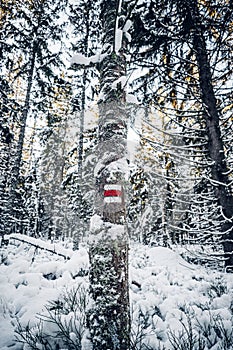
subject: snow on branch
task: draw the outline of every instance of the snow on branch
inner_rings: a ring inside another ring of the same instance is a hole
[[[75,64],[87,66],[90,65],[90,57],[87,57],[82,54],[79,53],[75,55],[71,58],[70,64],[71,62],[71,65]]]
[[[114,43],[113,52],[114,50],[117,55],[122,46],[122,30],[119,29],[119,18],[121,11],[122,0],[118,0],[117,6],[117,10],[115,22],[114,35]]]
[[[132,21],[128,19],[125,24],[123,28],[123,32],[125,36],[129,43],[130,41],[131,43],[131,36],[128,31],[129,31],[129,30],[132,25]]]
[[[71,257],[73,253],[74,252],[70,249],[66,249],[62,247],[55,246],[55,244],[43,241],[43,240],[31,237],[21,234],[9,234],[9,239],[20,241],[20,242],[28,244],[42,250],[44,250],[62,257],[67,260],[70,260]]]
[[[122,40],[123,34],[122,30],[121,30],[117,28],[115,34],[115,52],[117,55],[122,46]]]
[[[121,76],[112,83],[112,88],[116,90],[119,85],[121,86],[121,89],[124,89],[127,83],[127,77],[125,76]]]
[[[101,53],[88,57],[80,53],[76,53],[71,59],[70,62],[71,66],[75,64],[82,66],[89,66],[93,65],[97,63],[100,63],[107,55],[107,53]]]

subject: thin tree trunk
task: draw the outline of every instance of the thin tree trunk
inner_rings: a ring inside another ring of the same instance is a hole
[[[30,101],[33,77],[35,65],[37,44],[34,40],[32,49],[32,53],[30,65],[28,73],[27,87],[24,105],[22,111],[20,122],[20,127],[19,134],[13,167],[12,168],[11,180],[9,196],[9,209],[13,214],[14,208],[16,204],[16,191],[19,181],[20,170],[22,163],[23,147],[25,135],[26,125],[28,115],[30,106]],[[9,233],[13,231],[14,222],[11,222],[9,228]]]
[[[84,69],[83,78],[83,83],[81,97],[81,107],[80,120],[79,131],[78,150],[78,173],[80,181],[81,182],[82,181],[83,165],[83,149],[84,129],[84,117],[85,113],[86,97],[86,89],[87,73],[86,69]]]
[[[8,179],[10,174],[9,173],[10,166],[11,144],[13,136],[10,131],[10,129],[6,126],[0,126],[0,134],[1,138],[0,143],[1,167],[0,184],[0,236],[3,238],[5,233],[6,233],[8,216],[7,209],[7,202],[8,198],[7,193]],[[2,239],[1,243],[3,244],[3,239]]]
[[[219,203],[222,208],[223,217],[222,218],[225,223],[222,227],[224,241],[223,243],[226,260],[225,266],[228,267],[233,266],[233,223],[232,219],[233,211],[233,199],[230,185],[230,181],[227,174],[228,172],[225,155],[223,142],[220,129],[220,115],[217,107],[217,103],[212,83],[211,70],[207,53],[206,44],[198,14],[198,8],[196,0],[192,2],[192,7],[193,11],[192,15],[194,26],[194,34],[193,41],[199,73],[199,77],[202,101],[203,102],[204,116],[206,123],[206,130],[208,138],[208,149],[210,158],[212,161],[211,170],[212,176],[212,180]]]
[[[84,134],[84,123],[86,104],[86,98],[87,76],[87,68],[84,68],[84,71],[82,77],[81,105],[80,120],[79,128],[78,151],[78,171],[77,182],[76,186],[78,193],[77,200],[80,200],[80,206],[81,204],[81,198],[83,194],[83,154],[84,148],[83,150]],[[75,233],[73,237],[73,250],[78,250],[80,241],[83,235],[85,224],[85,219],[83,216],[82,212],[77,214],[77,224],[79,229]],[[85,32],[84,43],[83,54],[88,57],[88,41],[90,38],[90,10],[91,6],[89,2],[87,2],[85,12],[86,16],[85,17]]]
[[[102,24],[104,32],[103,47],[106,43],[112,45],[113,49],[100,64],[100,85],[103,99],[99,101],[99,112],[100,110],[98,145],[97,150],[97,165],[95,169],[96,187],[95,214],[92,220],[92,234],[90,240],[90,291],[94,302],[89,315],[89,326],[94,350],[129,350],[129,344],[130,323],[129,308],[128,277],[128,235],[125,220],[125,204],[124,191],[125,175],[127,163],[126,158],[126,142],[127,128],[124,89],[120,83],[113,85],[116,80],[125,76],[125,59],[122,52],[115,50],[115,36],[119,2],[103,0],[102,5]]]
[[[80,205],[81,205],[81,201],[83,189],[83,152],[84,130],[84,122],[86,102],[86,90],[87,76],[87,72],[85,68],[84,71],[82,81],[81,103],[80,122],[79,128],[78,151],[78,173],[76,181],[76,187],[78,194],[76,195],[77,197],[76,201],[80,201]],[[85,224],[85,223],[82,212],[80,211],[77,215],[77,224],[79,229],[75,233],[73,237],[73,250],[78,250],[79,248],[80,240],[83,234],[83,228]],[[89,35],[89,33],[86,38],[86,42],[87,42]],[[87,54],[87,45],[86,47],[86,56]]]

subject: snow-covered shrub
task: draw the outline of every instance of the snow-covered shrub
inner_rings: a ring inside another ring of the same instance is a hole
[[[229,320],[224,319],[218,314],[213,316],[210,312],[209,322],[205,323],[201,323],[196,317],[196,326],[198,330],[203,343],[206,345],[205,349],[229,350],[233,349],[233,317]]]
[[[224,320],[220,315],[212,315],[209,309],[209,317],[206,318],[205,322],[199,320],[195,315],[190,313],[186,315],[186,320],[180,320],[180,331],[173,331],[169,330],[168,335],[169,340],[172,347],[169,347],[169,350],[205,350],[209,349],[214,350],[232,350],[233,346],[233,334],[232,323],[233,319],[229,321]]]
[[[153,308],[145,311],[141,310],[133,311],[134,319],[132,319],[131,336],[131,350],[233,350],[233,318],[227,320],[219,314],[215,314],[211,308],[207,309],[207,304],[204,314],[199,318],[193,309],[188,306],[184,305],[180,314],[172,323],[163,323],[162,315]],[[135,314],[137,314],[137,319],[135,319]]]
[[[3,264],[8,265],[8,260],[7,251],[5,249],[1,248],[0,251],[0,264]]]
[[[130,350],[167,350],[163,343],[167,338],[166,334],[166,330],[164,326],[164,320],[159,307],[155,305],[151,306],[151,302],[149,300],[145,300],[141,304],[139,308],[137,306],[132,309],[131,324],[131,345]]]
[[[24,344],[23,349],[24,350],[52,350],[54,345],[54,349],[56,349],[55,341],[56,339],[55,338],[51,339],[51,335],[46,334],[45,330],[44,329],[42,321],[40,320],[34,327],[30,327],[29,323],[26,327],[22,327],[20,323],[18,323],[18,326],[16,332],[17,335],[16,338],[17,341]]]
[[[138,315],[137,322],[133,323],[131,327],[131,349],[134,350],[139,350],[143,349],[145,337],[146,337],[146,330],[150,327],[149,320],[150,317],[148,313],[143,314],[141,311]]]
[[[169,329],[168,336],[171,345],[171,349],[178,350],[204,350],[205,348],[205,343],[202,338],[200,333],[195,328],[190,315],[187,315],[187,320],[180,320],[180,330],[177,332],[170,330]]]
[[[216,278],[218,279],[213,280],[208,289],[208,294],[210,298],[211,299],[212,299],[216,297],[221,297],[222,295],[227,293],[227,287],[226,282],[223,281],[223,280]]]
[[[176,337],[180,347],[193,346],[193,350],[201,350],[205,344],[204,350],[232,350],[233,301],[233,282],[231,274],[226,273],[190,264],[183,260],[177,252],[163,247],[146,247],[140,244],[132,243],[130,253],[130,284],[131,318],[131,350],[181,350],[175,344]],[[58,255],[53,255],[51,260],[51,253],[42,249],[38,249],[36,259],[31,260],[35,253],[34,248],[24,244],[17,245],[9,244],[7,249],[8,263],[0,264],[0,349],[25,350],[34,349],[41,350],[65,350],[74,349],[91,350],[90,337],[87,331],[85,315],[90,311],[91,303],[87,308],[89,287],[87,278],[81,270],[88,271],[88,255],[86,249],[82,248],[75,252],[61,249],[60,244],[56,243],[56,251],[70,254],[71,260],[66,260]],[[50,274],[56,276],[55,280],[47,279]],[[16,328],[18,341],[14,340]],[[188,323],[188,317],[191,321],[191,328]],[[187,341],[193,339],[194,343]],[[42,246],[41,241],[36,241]],[[76,325],[77,330],[73,330]],[[174,344],[170,342],[169,337]]]
[[[86,309],[88,301],[88,294],[86,289],[81,283],[75,288],[68,290],[59,297],[59,299],[49,302],[46,306],[46,313],[38,316],[39,322],[33,326],[28,325],[24,327],[19,322],[16,331],[16,337],[19,342],[24,344],[23,350],[31,349],[42,350],[57,350],[61,349],[78,350],[83,349],[82,344],[85,340],[84,337],[86,333]]]

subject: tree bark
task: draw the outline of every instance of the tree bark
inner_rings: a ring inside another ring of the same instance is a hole
[[[14,212],[14,208],[16,204],[16,192],[19,181],[20,169],[22,164],[23,146],[25,136],[26,124],[30,106],[31,90],[32,89],[33,77],[35,66],[36,56],[37,44],[35,40],[32,47],[31,59],[30,66],[28,72],[27,88],[26,93],[24,104],[22,110],[20,121],[19,136],[17,141],[17,145],[15,154],[15,158],[13,164],[10,184],[9,197],[8,206],[9,204],[9,210],[12,214]],[[8,233],[12,233],[14,225],[14,221],[9,224]]]
[[[10,129],[6,123],[5,127],[0,125],[0,155],[1,159],[0,190],[0,236],[3,237],[6,232],[7,228],[7,223],[9,216],[7,210],[7,199],[8,201],[7,188],[9,179],[10,171],[9,171],[11,163],[10,162],[12,142],[13,136],[10,131]],[[3,239],[2,242],[3,244]]]
[[[101,4],[102,8],[103,46],[109,45],[109,52],[100,64],[100,85],[102,97],[99,101],[99,129],[97,153],[97,164],[95,169],[96,189],[95,214],[92,219],[90,245],[90,291],[93,301],[89,316],[89,327],[94,350],[129,350],[129,345],[130,322],[129,307],[128,278],[128,234],[125,221],[125,206],[124,187],[127,164],[126,153],[127,118],[125,104],[125,91],[120,81],[125,75],[126,63],[123,53],[123,49],[119,51],[115,50],[115,37],[119,2],[103,0]]]
[[[225,262],[225,266],[230,269],[230,265],[233,270],[233,223],[232,219],[233,211],[233,200],[232,191],[230,185],[230,180],[228,176],[228,171],[224,149],[224,145],[221,134],[220,125],[220,117],[212,81],[211,69],[207,53],[206,44],[201,23],[200,22],[198,10],[197,0],[192,1],[192,16],[194,33],[193,38],[193,46],[194,46],[199,73],[200,88],[204,114],[206,125],[206,131],[208,138],[208,149],[210,158],[212,161],[211,168],[212,180],[215,190],[216,197],[222,209],[222,221],[225,223],[222,225],[223,239],[223,244],[226,261]]]
[[[88,79],[87,68],[84,67],[81,82],[82,87],[81,88],[81,108],[79,116],[79,135],[77,147],[78,153],[78,175],[76,180],[77,184],[76,184],[78,192],[76,196],[77,196],[76,200],[80,202],[79,205],[82,205],[81,199],[83,196],[83,187],[84,183],[83,176],[84,139],[84,123],[86,104],[86,91]],[[84,54],[87,58],[89,49],[88,46],[88,42],[90,39],[90,22],[91,0],[83,4],[84,8],[84,16],[83,20],[85,24],[84,23],[84,28],[85,32],[83,42],[83,50],[82,54]],[[85,230],[85,219],[81,210],[77,215],[77,225],[80,229],[76,231],[73,237],[73,250],[78,250],[80,241],[82,237]]]

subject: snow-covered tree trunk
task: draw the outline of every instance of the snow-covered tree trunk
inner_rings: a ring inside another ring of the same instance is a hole
[[[126,65],[123,48],[120,43],[121,33],[118,28],[119,2],[103,0],[101,4],[103,35],[103,50],[105,49],[105,57],[100,64],[100,84],[101,92],[99,102],[99,109],[100,115],[97,154],[97,164],[95,170],[96,188],[95,211],[91,224],[90,253],[90,290],[93,301],[89,316],[89,327],[94,350],[129,350],[129,331],[130,327],[128,281],[128,235],[125,220],[125,205],[124,184],[126,179],[127,167],[126,151],[127,117],[125,105],[125,70]]]
[[[32,88],[35,65],[37,50],[37,43],[38,42],[34,41],[32,47],[30,59],[30,65],[28,71],[26,93],[24,103],[21,114],[20,119],[20,123],[19,134],[16,147],[12,169],[10,183],[9,195],[8,204],[8,209],[11,214],[14,213],[13,216],[14,217],[13,221],[9,223],[8,234],[14,231],[15,222],[14,224],[16,214],[18,210],[17,205],[17,187],[19,183],[19,179],[20,171],[22,165],[23,151],[24,140],[25,138],[26,124],[30,106],[31,92]],[[21,231],[22,227],[19,228]]]
[[[84,118],[85,114],[86,98],[87,73],[88,72],[84,68],[83,75],[82,83],[81,102],[80,121],[79,130],[78,149],[78,168],[77,187],[79,188],[80,194],[80,199],[82,198],[83,176],[83,153],[84,131]],[[84,219],[82,214],[78,212],[77,219],[77,223],[80,228],[73,236],[73,249],[76,250],[80,247],[79,246],[81,235],[80,230],[81,232],[81,227],[83,227],[85,223],[85,219]],[[88,40],[88,35],[87,33],[86,40],[86,44]],[[87,54],[87,47],[85,53]],[[79,197],[77,195],[77,201]]]
[[[7,187],[9,179],[10,168],[11,162],[10,164],[11,148],[11,144],[13,137],[7,123],[4,123],[4,119],[2,116],[2,112],[0,116],[1,121],[0,130],[0,156],[1,160],[0,171],[0,236],[3,237],[6,232],[8,215],[7,210],[7,202],[8,198],[7,191]],[[4,240],[2,239],[1,243],[4,244]]]

